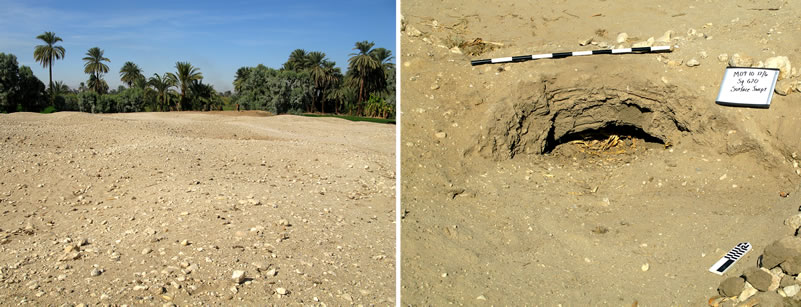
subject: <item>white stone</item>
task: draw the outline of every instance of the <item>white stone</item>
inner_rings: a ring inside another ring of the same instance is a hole
[[[779,94],[780,95],[785,96],[787,95],[792,91],[795,84],[788,79],[778,80],[777,82],[774,89],[775,93]]]
[[[784,220],[784,225],[790,226],[793,230],[798,229],[801,225],[801,213],[799,213],[793,215]]]
[[[288,290],[287,290],[284,288],[278,287],[280,288],[276,288],[275,292],[280,295],[284,295],[288,294]]]
[[[783,288],[783,290],[787,297],[792,297],[799,293],[799,292],[801,289],[801,285],[796,284],[794,285],[788,286]]]
[[[245,271],[239,270],[234,270],[231,279],[237,284],[241,284],[244,281],[246,277],[245,275]]]
[[[727,62],[729,58],[728,55],[729,54],[723,53],[718,56],[718,60],[721,62]]]
[[[624,32],[623,32],[617,35],[616,42],[620,44],[625,43],[628,39],[628,34]]]
[[[753,58],[752,58],[748,56],[741,56],[740,54],[736,53],[729,58],[729,66],[734,67],[752,67],[753,63]]]
[[[690,60],[686,62],[686,66],[691,67],[698,66],[700,65],[699,61],[693,58],[693,59]]]
[[[738,297],[738,301],[743,302],[745,301],[758,292],[758,290],[753,287],[750,283],[746,281],[745,285],[743,290]]]
[[[780,70],[778,79],[781,80],[787,78],[791,76],[792,69],[791,64],[789,60],[786,56],[775,56],[777,57],[772,57],[765,60],[764,64],[766,68],[775,68]]]

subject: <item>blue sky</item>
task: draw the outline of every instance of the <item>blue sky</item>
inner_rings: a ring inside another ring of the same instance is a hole
[[[30,66],[38,78],[48,84],[48,71],[33,59],[33,49],[42,42],[34,37],[51,30],[64,40],[58,43],[66,49],[66,58],[53,63],[53,81],[62,80],[73,89],[89,78],[83,71],[83,58],[89,48],[97,46],[105,51],[105,57],[110,58],[109,71],[104,77],[112,89],[120,85],[119,70],[126,61],[132,61],[141,67],[148,78],[155,73],[173,72],[176,61],[189,61],[203,73],[205,83],[210,83],[219,91],[231,90],[234,73],[240,67],[262,64],[278,69],[294,49],[323,52],[345,72],[348,58],[356,41],[374,41],[377,47],[388,48],[395,57],[395,0],[311,1],[138,1],[0,1],[0,52],[16,54],[20,64]]]

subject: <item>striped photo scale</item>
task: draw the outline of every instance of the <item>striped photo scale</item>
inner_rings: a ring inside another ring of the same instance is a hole
[[[732,265],[746,254],[752,248],[751,244],[747,242],[743,242],[738,244],[712,266],[709,271],[716,274],[721,275],[727,271]]]
[[[472,66],[487,64],[522,62],[532,60],[554,58],[564,58],[574,56],[581,56],[603,54],[615,54],[638,53],[648,53],[669,52],[673,50],[673,46],[655,46],[653,47],[637,47],[629,48],[611,49],[569,52],[562,52],[545,54],[541,54],[509,57],[489,59],[475,60],[471,61]]]

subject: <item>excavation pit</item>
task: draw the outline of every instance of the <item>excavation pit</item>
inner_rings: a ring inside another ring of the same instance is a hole
[[[566,87],[555,86],[549,81],[522,82],[511,95],[502,99],[491,107],[481,129],[475,149],[482,156],[496,160],[512,159],[521,155],[566,154],[581,152],[588,154],[636,153],[638,148],[665,148],[676,143],[680,139],[701,130],[702,116],[685,104],[693,98],[678,93],[675,87],[656,86],[649,84],[619,88],[606,86]]]

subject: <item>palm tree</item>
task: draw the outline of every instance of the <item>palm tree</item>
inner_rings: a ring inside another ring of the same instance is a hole
[[[317,51],[308,53],[306,60],[315,89],[311,107],[312,109],[316,108],[315,102],[320,99],[321,107],[321,112],[324,112],[324,107],[322,99],[324,97],[324,91],[328,84],[328,78],[329,80],[328,72],[325,67],[326,62],[330,62],[325,57],[325,53]]]
[[[283,70],[290,70],[299,71],[309,67],[307,58],[308,56],[307,52],[303,49],[295,49],[290,55],[288,60],[283,66]]]
[[[358,50],[358,52],[350,54],[349,63],[349,70],[353,72],[354,75],[357,79],[359,84],[358,101],[359,103],[363,102],[366,95],[365,86],[368,79],[371,75],[374,75],[374,71],[381,67],[381,64],[374,57],[370,55],[371,48],[375,45],[373,42],[364,41],[360,42],[356,42],[354,50]]]
[[[56,81],[51,88],[51,92],[52,92],[54,97],[63,94],[68,93],[70,92],[70,88],[65,84],[61,81]]]
[[[49,69],[50,87],[52,92],[53,85],[52,76],[52,69],[53,61],[64,58],[65,54],[65,48],[61,46],[55,46],[54,44],[63,40],[52,32],[46,32],[36,37],[45,42],[45,45],[36,45],[34,52],[34,59],[44,67]]]
[[[189,87],[190,92],[193,99],[192,100],[197,103],[196,107],[201,109],[201,111],[212,110],[214,101],[213,96],[216,95],[216,91],[214,90],[212,85],[208,84],[203,84],[201,80],[194,80]]]
[[[243,86],[248,76],[252,69],[249,67],[242,67],[237,70],[235,77],[234,84],[234,88],[237,93],[241,92],[243,88]]]
[[[154,87],[162,101],[162,111],[167,105],[167,96],[169,93],[171,87],[175,86],[175,79],[171,78],[169,73],[165,73],[163,77],[158,75],[154,73],[153,77],[150,77],[148,84]]]
[[[94,88],[96,92],[100,93],[101,82],[96,81],[103,81],[102,83],[106,82],[101,79],[101,74],[107,73],[109,69],[108,66],[103,63],[103,61],[110,62],[110,59],[103,57],[104,51],[96,47],[90,48],[86,54],[87,56],[82,59],[87,62],[84,65],[85,69],[85,73],[89,74],[93,74],[95,78],[95,82],[92,82],[91,77],[89,82],[94,84]]]
[[[370,51],[370,55],[374,57],[380,64],[384,70],[389,70],[394,68],[394,64],[390,62],[393,58],[391,50],[383,48],[376,48]]]
[[[107,93],[109,89],[109,87],[105,80],[101,79],[103,78],[98,79],[96,75],[92,74],[87,82],[87,85],[94,90],[95,90],[96,93],[101,94]]]
[[[175,68],[176,66],[176,74],[169,73],[169,77],[177,81],[178,86],[181,90],[181,98],[177,104],[177,110],[181,112],[181,103],[185,101],[187,92],[190,85],[192,81],[197,80],[202,80],[203,78],[202,74],[197,67],[193,67],[189,62],[177,62]]]
[[[127,83],[129,88],[135,83],[137,79],[143,78],[142,71],[135,63],[128,61],[123,66],[120,70],[121,81]]]

